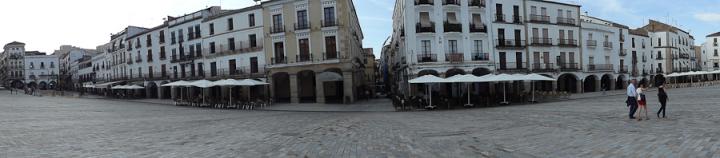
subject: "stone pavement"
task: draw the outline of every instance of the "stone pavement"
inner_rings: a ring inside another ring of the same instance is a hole
[[[11,95],[6,91],[0,91],[0,157],[355,157],[720,157],[720,88],[707,88],[669,89],[668,119],[658,119],[653,116],[647,121],[628,120],[623,96],[611,96],[576,99],[562,102],[444,111],[414,112],[319,112],[247,111],[178,107],[170,105],[99,99],[82,99],[67,97],[35,97],[24,95]],[[650,111],[657,110],[656,94],[652,91],[649,95]]]

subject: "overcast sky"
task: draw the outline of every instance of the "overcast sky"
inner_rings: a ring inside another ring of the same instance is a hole
[[[177,16],[203,9],[209,6],[221,5],[225,9],[235,9],[250,6],[256,4],[251,0],[15,0],[3,2],[0,6],[0,43],[4,44],[14,41],[20,41],[26,43],[26,50],[37,50],[51,53],[61,45],[71,45],[94,49],[97,46],[109,41],[110,34],[118,32],[129,25],[144,27],[153,27],[161,24],[164,17],[168,16]],[[703,43],[706,35],[720,31],[720,0],[693,0],[692,3],[675,0],[555,0],[562,2],[580,3],[583,11],[588,11],[590,15],[627,25],[633,28],[643,26],[649,18],[681,25],[682,29],[689,30],[696,38],[696,44]],[[382,43],[390,35],[392,23],[391,19],[394,0],[354,0],[360,21],[365,35],[364,46],[375,48],[375,53],[379,54]]]

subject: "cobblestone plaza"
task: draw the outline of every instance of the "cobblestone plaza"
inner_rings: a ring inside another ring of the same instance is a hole
[[[219,110],[101,99],[86,99],[55,97],[38,97],[11,94],[7,91],[0,92],[0,157],[720,157],[720,88],[706,88],[669,89],[668,119],[658,119],[651,113],[651,119],[647,121],[627,120],[627,110],[622,96],[609,96],[572,100],[561,102],[481,108],[462,110],[422,112],[308,112]],[[654,92],[649,92],[650,112],[659,109]]]

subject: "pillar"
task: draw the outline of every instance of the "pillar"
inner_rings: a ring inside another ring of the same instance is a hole
[[[616,79],[611,78],[610,81],[609,90],[616,90]]]
[[[163,91],[163,87],[161,85],[156,87],[157,89],[156,94],[158,99],[167,99],[165,98],[164,98],[163,93],[164,95]]]
[[[599,92],[599,91],[603,91],[602,88],[601,83],[602,85],[601,79],[596,79],[595,82],[595,90]]]
[[[290,85],[291,103],[299,103],[298,87],[297,82],[297,75],[295,74],[290,74],[289,77]]]
[[[559,81],[556,80],[552,81],[552,91],[558,91],[558,82]]]
[[[576,89],[577,93],[583,93],[583,89],[584,85],[583,82],[585,81],[581,80],[577,80],[576,85]]]
[[[176,95],[178,88],[172,87],[170,90],[171,96],[170,94],[171,99],[177,99],[179,96]]]
[[[318,79],[320,78],[316,77],[315,85],[316,91],[316,102],[321,104],[326,103],[324,90],[324,82]],[[319,75],[319,73],[315,75]]]
[[[355,95],[354,94],[356,87],[354,87],[353,74],[352,72],[343,72],[342,77],[343,75],[343,81],[344,97],[343,99],[345,103],[353,103],[355,99],[354,97]]]

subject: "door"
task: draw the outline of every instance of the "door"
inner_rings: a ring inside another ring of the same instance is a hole
[[[568,53],[569,55],[568,59],[569,57],[569,63],[573,63],[574,65],[575,61],[575,57],[574,59],[575,53],[574,52],[570,52]]]
[[[513,7],[513,22],[515,23],[519,23],[520,21],[519,14],[520,16],[519,10],[520,12],[519,8],[520,7],[516,5],[514,6]]]
[[[505,70],[507,69],[506,64],[507,64],[506,57],[506,53],[504,52],[499,52],[500,68],[501,70]]]
[[[228,70],[230,75],[235,75],[237,71],[236,70],[237,66],[236,68],[236,61],[235,59],[231,59],[230,61],[229,59],[229,63],[228,66],[229,64]]]
[[[523,67],[522,52],[516,52],[516,67],[517,69],[521,69],[525,67]]]
[[[506,44],[505,37],[505,30],[503,29],[498,29],[498,45],[503,46],[507,45]]]
[[[275,43],[275,54],[274,52],[275,61],[273,62],[278,63],[284,63],[284,44],[282,42],[279,42]]]
[[[521,39],[521,30],[517,29],[519,30],[516,30],[514,31],[515,35],[514,33],[515,39],[515,45],[519,47],[522,46]]]
[[[540,62],[540,52],[534,52],[533,55],[533,69],[539,69],[543,66],[542,65]]]
[[[543,52],[543,61],[545,62],[543,62],[546,66],[549,69],[552,65],[550,63],[550,53],[548,52]]]
[[[500,3],[496,4],[496,21],[504,22],[503,11],[502,4],[498,4]]]

